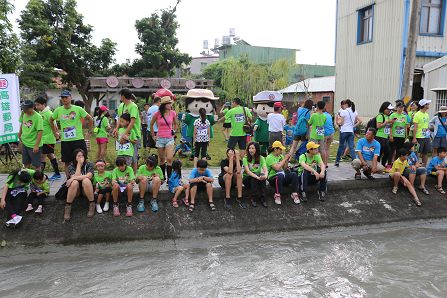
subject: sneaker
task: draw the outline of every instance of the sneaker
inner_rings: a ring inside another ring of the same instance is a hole
[[[142,199],[140,199],[138,204],[137,207],[137,211],[139,212],[143,212],[145,211],[145,207],[144,200]]]
[[[154,211],[154,213],[158,211],[159,207],[156,199],[152,199],[151,202],[151,209],[153,213]]]
[[[120,216],[119,206],[118,204],[114,204],[113,207],[113,216],[118,217],[116,216]]]
[[[293,201],[294,201],[295,204],[300,204],[300,200],[298,195],[297,197],[295,197]]]
[[[16,223],[15,225],[15,220],[13,219],[9,219],[11,220],[6,221],[5,226],[8,227],[15,227]]]
[[[232,208],[231,199],[229,198],[224,198],[224,206],[226,210],[230,210]]]
[[[50,181],[52,181],[61,180],[62,178],[61,174],[55,174],[48,179]]]
[[[43,212],[43,208],[42,205],[39,205],[37,209],[35,211],[36,214],[41,214]]]
[[[247,205],[244,199],[242,198],[238,198],[240,199],[237,199],[238,204],[240,208],[245,209],[247,208]]]
[[[100,205],[101,204],[96,204],[96,212],[99,214],[101,214],[103,211]]]
[[[393,194],[397,194],[398,191],[398,187],[393,187],[392,192]]]
[[[275,204],[280,205],[281,205],[281,199],[282,198],[278,197],[276,198],[275,199]]]
[[[103,210],[102,208],[103,212],[105,212],[109,211],[109,202],[105,202],[104,205]]]
[[[306,202],[307,202],[307,196],[306,192],[302,192],[301,195],[301,201]]]
[[[325,201],[326,192],[322,191],[317,191],[318,199],[321,201]]]
[[[32,204],[28,204],[28,205],[25,211],[28,212],[32,211],[33,209],[33,208]]]
[[[334,165],[334,166],[339,167],[339,162],[335,162]]]
[[[127,205],[126,208],[126,216],[128,217],[132,217],[133,214],[132,209],[132,205]]]
[[[22,216],[18,215],[16,215],[13,220],[14,220],[16,226],[21,222],[22,218]]]
[[[261,200],[260,200],[263,207],[267,208],[268,206],[268,204],[265,198],[261,198]]]

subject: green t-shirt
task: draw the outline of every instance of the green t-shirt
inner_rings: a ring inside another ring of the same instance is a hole
[[[108,137],[107,132],[107,128],[109,125],[109,121],[108,117],[104,116],[102,118],[100,117],[97,118],[95,122],[95,129],[98,128],[96,135],[97,138],[106,138]],[[100,126],[97,125],[101,124],[100,125]]]
[[[14,176],[10,175],[8,175],[6,183],[9,189],[13,189],[18,187],[21,186],[25,188],[26,189],[28,189],[30,184],[32,180],[30,180],[30,182],[26,184],[21,184],[23,183],[19,182],[19,176],[18,174]],[[25,169],[22,171],[26,171],[33,177],[35,170],[29,169]]]
[[[43,192],[48,195],[49,195],[50,191],[50,188],[48,179],[44,178],[46,179],[42,182],[44,183],[39,183],[33,178],[31,183],[30,186],[31,191],[36,193]]]
[[[22,113],[19,119],[21,123],[22,133],[21,138],[23,145],[29,148],[34,148],[37,138],[38,132],[43,130],[43,122],[42,117],[39,113],[34,111],[32,115],[30,116],[24,113]],[[43,143],[41,139],[39,147],[41,147]]]
[[[324,127],[326,120],[326,115],[323,113],[313,113],[310,118],[308,122],[311,127],[310,135],[310,139],[315,140],[320,140],[324,139]]]
[[[136,179],[135,178],[135,177],[133,169],[129,166],[127,166],[124,172],[120,171],[120,170],[118,167],[113,170],[112,175],[112,179],[120,184],[127,184]]]
[[[428,113],[420,111],[414,114],[413,123],[417,123],[417,124],[416,138],[430,138],[430,131],[428,127],[429,125],[429,117]]]
[[[158,175],[163,181],[164,177],[163,172],[159,166],[154,167],[152,170],[149,170],[146,165],[143,165],[138,168],[137,176],[150,177],[155,174]]]
[[[134,144],[130,141],[134,141],[138,138],[136,138],[134,130],[131,130],[129,137],[129,141],[122,144],[117,141],[116,144],[117,156],[133,156],[134,154]],[[127,129],[122,127],[118,129],[118,139],[119,141],[124,134],[126,130]]]
[[[134,131],[137,138],[140,139],[141,137],[141,124],[140,113],[138,107],[134,102],[130,102],[130,103],[126,105],[123,103],[120,104],[118,108],[118,116],[119,118],[122,114],[126,113],[130,114],[131,118],[135,118],[135,123],[132,130]]]
[[[243,131],[243,127],[245,123],[245,117],[243,108],[245,108],[245,112],[247,116],[251,119],[252,115],[249,109],[245,107],[239,106],[238,106],[229,110],[225,115],[225,120],[230,119],[231,121],[231,131],[230,136],[244,136],[247,134]]]
[[[222,112],[224,115],[224,117],[229,110],[228,108],[225,108]],[[231,123],[231,119],[226,119],[225,117],[224,123]]]
[[[56,139],[53,133],[50,123],[50,119],[53,115],[53,113],[48,107],[39,113],[42,117],[43,121],[43,133],[42,140],[43,144],[56,144]]]
[[[95,186],[98,185],[98,189],[103,189],[111,186],[112,177],[112,173],[110,171],[106,171],[101,175],[97,172],[95,171],[93,178],[93,182]]]
[[[281,155],[276,156],[271,153],[266,158],[266,164],[268,171],[268,177],[269,179],[275,175],[276,175],[277,171],[271,166],[273,165],[280,162],[285,158],[283,157],[285,156]]]
[[[303,153],[305,154],[301,154],[299,158],[299,164],[301,165],[302,162],[304,162],[315,170],[317,170],[317,168],[320,164],[322,161],[321,155],[319,154],[317,154],[312,157],[307,153]],[[299,176],[303,171],[305,169],[301,166],[299,166],[298,168],[298,172]]]
[[[388,138],[390,134],[391,129],[391,125],[390,124],[386,124],[386,125],[377,129],[377,131],[376,136],[379,137],[384,138]],[[380,114],[376,116],[376,120],[377,124],[385,122],[389,120],[389,116],[381,113],[382,114]]]
[[[390,119],[397,119],[393,124],[392,129],[392,133],[393,137],[401,138],[405,138],[406,134],[406,127],[408,123],[407,121],[407,117],[404,113],[400,114],[395,112],[390,115]]]
[[[258,117],[255,122],[254,124],[258,126],[254,134],[255,141],[261,143],[268,143],[269,141],[269,135],[268,126],[269,126],[266,120],[263,120]]]
[[[72,105],[68,110],[63,106],[56,108],[53,113],[53,119],[60,122],[61,130],[61,141],[70,141],[83,140],[84,138],[81,119],[86,117],[88,114],[82,107]]]
[[[266,167],[266,161],[264,157],[262,156],[260,156],[260,158],[259,163],[255,163],[254,159],[249,163],[247,158],[246,155],[243,159],[243,167],[248,166],[249,170],[253,173],[259,176],[263,171],[262,169],[265,167]],[[247,176],[249,175],[244,172],[243,177]]]

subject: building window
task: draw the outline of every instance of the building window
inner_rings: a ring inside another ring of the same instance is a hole
[[[425,35],[443,35],[443,27],[445,11],[445,1],[439,0],[422,0],[421,16],[420,25],[420,34]]]
[[[108,109],[112,111],[114,111],[116,108],[116,101],[111,99],[108,101]]]
[[[358,10],[358,25],[357,40],[357,44],[361,44],[365,43],[372,42],[373,34],[373,6],[369,6]]]
[[[434,110],[438,111],[439,110],[441,106],[447,106],[447,90],[438,90],[440,91],[436,91],[436,109]]]
[[[330,96],[323,96],[322,99],[323,102],[328,103],[330,100]]]

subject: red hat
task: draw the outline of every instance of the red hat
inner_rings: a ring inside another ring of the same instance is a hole
[[[275,102],[274,105],[274,107],[279,107],[283,108],[283,106],[281,102]]]
[[[164,88],[162,88],[156,91],[156,92],[152,94],[152,99],[166,97],[164,96],[169,96],[171,99],[175,101],[176,100],[176,96],[169,90]]]
[[[101,112],[108,111],[108,108],[107,107],[103,105],[103,107],[102,105],[99,109]]]

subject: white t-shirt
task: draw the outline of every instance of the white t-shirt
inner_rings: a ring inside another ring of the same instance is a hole
[[[342,117],[344,119],[343,124],[340,129],[340,132],[354,132],[354,128],[355,120],[358,114],[357,111],[353,112],[351,108],[348,108],[344,110],[342,109],[340,109],[338,113],[340,117]]]
[[[283,115],[281,114],[274,113],[270,113],[267,117],[267,122],[269,125],[269,132],[282,132],[286,123],[286,121]]]
[[[150,131],[150,124],[153,114],[154,114],[159,111],[159,106],[155,105],[153,105],[148,109],[147,113],[147,117],[148,129],[146,130]],[[156,121],[154,124],[154,132],[158,132],[158,127]]]

